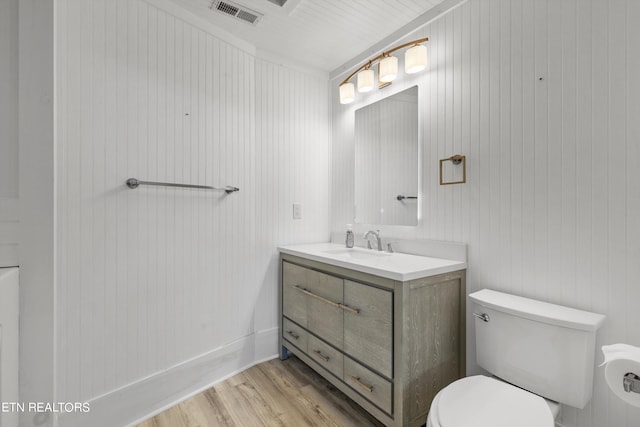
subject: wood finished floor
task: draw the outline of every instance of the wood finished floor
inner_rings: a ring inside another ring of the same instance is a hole
[[[231,426],[237,427],[268,426],[293,426],[297,427],[312,426],[358,427],[371,426],[378,427],[383,425],[354,402],[294,356],[285,361],[275,359],[256,365],[173,407],[138,425],[138,427],[186,427]]]

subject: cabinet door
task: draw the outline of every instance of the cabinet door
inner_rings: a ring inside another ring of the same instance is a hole
[[[392,379],[392,292],[346,280],[344,280],[344,304],[358,311],[344,311],[344,351],[352,357],[387,377]]]
[[[309,270],[291,263],[284,261],[282,265],[283,270],[282,275],[283,308],[282,306],[283,315],[305,327],[307,326],[307,298],[305,294],[299,291],[298,286],[303,286],[306,282],[306,275]]]
[[[310,331],[341,350],[343,346],[343,311],[340,307],[343,297],[343,280],[337,277],[315,271],[309,270],[307,276],[306,288],[307,294],[307,326]]]

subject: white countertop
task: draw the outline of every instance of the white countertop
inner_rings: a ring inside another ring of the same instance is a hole
[[[278,248],[280,252],[357,271],[400,281],[406,281],[466,269],[466,263],[461,261],[399,253],[380,252],[357,247],[348,250],[343,244],[323,243],[306,244],[283,246]]]

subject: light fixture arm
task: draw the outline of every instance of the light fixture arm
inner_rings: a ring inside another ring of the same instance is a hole
[[[418,45],[425,42],[429,40],[428,38],[421,38],[403,44],[395,47],[387,51],[382,52],[381,54],[373,58],[366,62],[361,66],[349,75],[345,80],[341,82],[339,86],[349,82],[357,73],[372,66],[377,62],[388,56],[392,53],[398,50],[405,48],[409,46]]]

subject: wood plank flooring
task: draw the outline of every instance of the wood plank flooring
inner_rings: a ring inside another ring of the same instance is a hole
[[[302,427],[306,426],[361,427],[367,426],[378,427],[383,426],[363,409],[293,355],[286,362],[275,359],[259,364],[141,423],[137,427],[198,427],[231,426],[235,427],[282,426]]]

